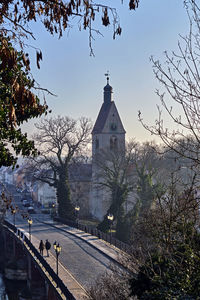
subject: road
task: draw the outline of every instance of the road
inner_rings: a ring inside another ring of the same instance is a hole
[[[106,271],[110,270],[110,260],[98,251],[96,250],[84,241],[63,231],[53,227],[34,220],[32,227],[32,235],[34,236],[39,240],[45,241],[47,238],[52,245],[51,250],[51,254],[55,255],[53,247],[53,243],[56,241],[62,246],[62,250],[58,260],[63,264],[82,286],[86,287],[91,285],[96,280],[98,276]],[[17,223],[17,227],[18,226],[28,231],[28,225],[23,223]],[[46,253],[44,250],[44,256]]]
[[[38,239],[38,241],[42,239],[44,242],[47,238],[52,246],[50,251],[55,257],[55,252],[53,248],[53,243],[56,241],[61,245],[62,249],[59,260],[68,270],[81,285],[86,288],[92,284],[97,280],[98,276],[106,272],[106,271],[110,272],[111,261],[104,255],[84,241],[75,236],[73,236],[65,231],[64,231],[42,222],[50,220],[50,216],[43,214],[37,209],[36,214],[32,215],[33,223],[31,227],[32,235]],[[28,232],[29,230],[27,220],[22,218],[20,214],[16,214],[15,218],[15,222],[16,226],[23,229]],[[8,220],[13,223],[14,219],[12,214],[8,213],[7,216]],[[21,210],[23,209],[22,203],[15,201]],[[46,255],[46,251],[44,251],[44,255]],[[39,247],[39,241],[38,244]]]

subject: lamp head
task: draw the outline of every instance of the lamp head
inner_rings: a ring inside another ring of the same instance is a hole
[[[54,249],[55,251],[57,247],[57,245],[56,240],[53,245]]]
[[[109,213],[107,217],[108,220],[113,221],[114,217],[113,214]]]
[[[80,206],[76,205],[75,208],[76,211],[79,211],[80,210]]]
[[[33,222],[33,221],[30,217],[28,220],[28,222],[31,226]]]
[[[58,254],[60,254],[61,250],[61,246],[58,244],[57,243],[57,248],[56,249]]]

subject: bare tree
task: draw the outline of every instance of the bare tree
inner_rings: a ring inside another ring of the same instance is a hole
[[[166,187],[166,192],[163,196],[158,194],[156,202],[153,208],[144,214],[133,229],[133,236],[134,236],[131,261],[138,262],[138,275],[131,280],[132,284],[132,295],[136,295],[140,298],[149,299],[157,295],[158,298],[167,299],[172,298],[177,295],[179,300],[191,295],[191,299],[196,299],[195,295],[199,295],[199,290],[196,285],[196,279],[199,275],[199,234],[198,230],[200,222],[199,213],[199,194],[197,193],[198,181],[198,175],[194,172],[191,176],[190,180],[186,182],[180,177],[179,170],[171,174],[170,182]]]
[[[89,297],[90,300],[104,300],[111,299],[115,300],[134,299],[133,297],[130,297],[130,286],[129,282],[130,276],[126,271],[122,271],[122,269],[118,268],[112,268],[112,265],[111,268],[112,272],[107,272],[109,273],[104,274],[97,279],[96,283],[87,290]]]
[[[160,98],[162,106],[167,113],[175,128],[171,130],[165,126],[165,124],[161,108],[158,105],[158,117],[153,126],[149,126],[144,122],[140,111],[138,116],[140,121],[147,130],[151,132],[151,134],[159,136],[168,149],[172,149],[180,155],[193,160],[194,162],[199,164],[200,160],[200,138],[199,134],[200,126],[200,108],[199,104],[200,90],[200,73],[199,75],[200,59],[200,7],[197,1],[193,0],[184,1],[188,15],[190,27],[189,35],[185,36],[180,36],[180,40],[178,43],[178,53],[172,52],[171,56],[166,50],[165,55],[166,60],[164,65],[158,60],[151,57],[154,73],[160,84],[163,85],[167,93],[157,90],[157,94]],[[170,100],[174,101],[170,104]]]
[[[38,131],[38,133],[34,135],[34,139],[39,150],[40,150],[40,154],[38,158],[32,160],[32,173],[34,168],[34,178],[41,181],[45,182],[51,186],[55,187],[57,194],[57,200],[59,205],[58,212],[60,217],[69,219],[73,218],[73,207],[71,203],[69,180],[69,168],[76,156],[80,156],[90,142],[91,122],[85,118],[81,118],[77,120],[67,117],[58,116],[57,118],[44,119],[39,123],[35,125]]]
[[[199,196],[196,192],[198,181],[197,174],[193,174],[189,184],[183,181],[179,174],[179,170],[171,174],[169,184],[166,184],[166,193],[163,195],[158,194],[155,205],[139,217],[138,221],[133,228],[133,233],[132,252],[119,258],[121,262],[130,271],[127,273],[120,273],[119,270],[113,270],[113,275],[106,274],[99,279],[95,286],[92,287],[89,292],[91,299],[104,299],[113,293],[113,299],[117,299],[116,288],[116,284],[118,285],[119,295],[119,299],[170,299],[174,297],[177,299],[189,298],[194,300],[199,293],[198,279],[199,277],[199,250],[200,248],[198,228],[200,219],[199,216]]]
[[[136,146],[136,143],[133,141],[126,145],[126,149],[120,149],[106,150],[102,151],[96,155],[94,163],[98,166],[98,171],[95,179],[98,188],[106,189],[110,195],[111,203],[106,215],[105,214],[104,219],[98,226],[100,230],[108,230],[109,226],[109,221],[107,218],[107,214],[112,213],[114,217],[114,221],[116,224],[116,234],[118,238],[122,238],[120,231],[121,232],[125,232],[123,227],[125,219],[125,211],[124,206],[128,196],[133,189],[134,185],[133,174],[132,170],[133,166],[133,158]]]
[[[130,241],[130,229],[133,223],[135,223],[142,210],[150,208],[156,196],[156,192],[160,187],[159,173],[162,173],[162,161],[157,153],[158,147],[155,143],[144,143],[142,144],[132,141],[126,144],[126,149],[119,149],[103,151],[97,155],[93,163],[97,165],[99,170],[96,174],[96,182],[97,188],[106,190],[111,203],[105,216],[103,221],[99,224],[98,228],[105,231],[109,229],[109,220],[106,218],[109,213],[113,214],[116,227],[116,236],[123,241]]]
[[[154,204],[158,192],[163,193],[162,181],[163,181],[166,180],[166,173],[163,180],[160,177],[161,173],[163,176],[163,159],[159,156],[157,152],[159,148],[156,144],[152,142],[152,143],[147,142],[142,144],[138,145],[136,153],[133,161],[135,174],[135,181],[136,189],[135,204],[132,210],[132,222],[131,226],[135,225],[140,217],[148,211],[149,211]]]

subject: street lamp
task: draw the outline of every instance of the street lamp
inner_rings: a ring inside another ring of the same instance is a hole
[[[13,221],[15,227],[15,219],[16,209],[12,209],[11,213],[13,214]]]
[[[51,216],[52,218],[55,214],[55,204],[54,202],[51,206]]]
[[[109,228],[110,227],[109,229],[110,231],[110,245],[111,243],[112,231],[111,230],[112,222],[114,218],[113,214],[109,213],[107,216],[107,218],[110,224]]]
[[[34,221],[30,218],[28,218],[29,230],[29,239],[31,243],[31,226],[33,222]]]
[[[79,221],[79,216],[80,206],[76,205],[75,208],[76,215],[77,219],[77,227],[78,229]]]
[[[58,257],[61,252],[61,247],[58,242],[58,245],[55,240],[54,244],[53,244],[56,255],[56,271],[58,276]]]

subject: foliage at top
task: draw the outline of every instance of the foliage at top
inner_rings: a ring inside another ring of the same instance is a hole
[[[116,35],[120,35],[122,30],[120,26],[120,21],[116,9],[107,5],[106,1],[101,1],[100,3],[96,3],[92,0],[71,0],[67,1],[57,0],[43,0],[39,1],[31,0],[2,0],[0,6],[0,30],[4,35],[10,33],[14,39],[26,36],[30,36],[34,37],[33,33],[28,26],[26,25],[32,21],[36,21],[40,20],[51,34],[58,34],[59,38],[63,35],[63,31],[71,27],[74,21],[78,24],[80,30],[83,29],[89,29],[89,42],[92,55],[93,54],[91,45],[93,37],[92,32],[100,33],[99,30],[93,28],[93,24],[96,20],[96,16],[100,14],[102,25],[107,27],[112,21],[113,27],[113,39]],[[129,10],[135,10],[139,4],[139,0],[129,0]],[[37,59],[39,58],[40,54],[38,51],[37,55]]]
[[[49,32],[53,33],[59,33],[62,37],[62,31],[70,25],[69,19],[74,16],[82,18],[84,30],[91,25],[91,21],[94,21],[97,13],[101,12],[102,16],[102,25],[107,26],[110,22],[108,11],[112,13],[115,9],[110,7],[105,3],[96,3],[92,0],[71,0],[67,1],[59,0],[41,0],[37,1],[33,0],[3,0],[0,7],[1,9],[1,13],[0,24],[5,24],[5,22],[10,22],[17,26],[24,25],[32,20],[36,21],[37,17],[39,17]],[[130,10],[135,10],[138,6],[140,0],[129,0],[129,6]]]

